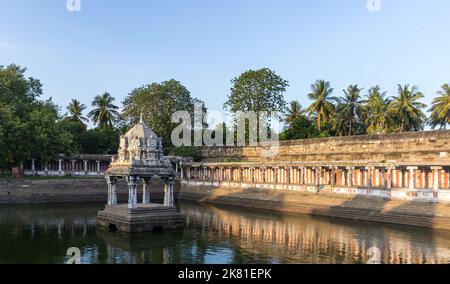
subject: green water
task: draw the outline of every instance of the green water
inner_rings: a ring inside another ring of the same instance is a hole
[[[132,235],[108,232],[96,227],[96,212],[103,208],[103,204],[72,205],[0,206],[0,263],[65,263],[69,258],[66,254],[68,248],[75,247],[81,250],[81,263],[172,263],[185,264],[205,263],[209,264],[252,263],[367,263],[371,256],[382,263],[450,263],[450,232],[407,227],[355,222],[335,219],[321,218],[300,215],[278,214],[270,212],[228,207],[206,205],[197,203],[181,202],[178,206],[180,211],[186,214],[187,227],[183,230]]]

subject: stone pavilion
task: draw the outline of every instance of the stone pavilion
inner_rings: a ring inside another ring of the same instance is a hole
[[[185,222],[183,215],[177,212],[174,202],[174,187],[175,171],[172,167],[169,158],[163,155],[163,148],[162,139],[153,132],[141,118],[139,123],[120,138],[120,144],[118,156],[112,158],[111,164],[105,174],[108,188],[108,199],[105,210],[98,212],[97,223],[112,230],[118,230],[128,232],[144,232],[162,229],[175,229],[183,227]],[[150,202],[150,181],[156,178],[161,179],[164,185],[164,204],[155,204]],[[124,179],[129,187],[128,204],[118,204],[116,189],[118,179]],[[143,188],[142,202],[138,202],[137,190],[141,184]]]

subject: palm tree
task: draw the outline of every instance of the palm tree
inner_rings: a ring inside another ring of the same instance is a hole
[[[358,114],[361,106],[360,93],[362,89],[357,86],[359,85],[350,85],[347,90],[343,90],[345,97],[340,100],[341,108],[339,111],[347,122],[346,121],[348,132],[348,136],[354,134],[354,128],[358,122]]]
[[[336,98],[331,96],[333,90],[330,86],[329,82],[322,80],[318,80],[313,84],[311,86],[311,92],[308,96],[313,102],[307,110],[310,116],[316,115],[316,121],[318,129],[321,130],[324,123],[329,121],[334,112],[334,106],[333,102],[337,102]]]
[[[119,114],[117,110],[119,108],[113,104],[115,99],[108,93],[104,93],[103,95],[95,97],[91,105],[95,108],[90,112],[89,112],[88,116],[96,125],[97,123],[98,128],[105,128],[112,127],[113,123]]]
[[[78,121],[82,123],[88,122],[88,120],[87,118],[83,116],[82,112],[86,109],[86,106],[85,105],[80,103],[78,100],[74,99],[73,99],[67,108],[69,115],[67,118],[73,121]]]
[[[424,123],[426,119],[426,115],[421,110],[426,107],[426,105],[418,101],[425,96],[420,92],[418,90],[416,86],[411,87],[407,84],[403,86],[398,85],[398,97],[394,97],[388,108],[389,114],[393,116],[396,120],[399,125],[400,132],[409,131],[418,131],[423,129]]]
[[[335,108],[335,112],[334,115],[331,119],[331,125],[332,125],[331,129],[333,133],[333,135],[340,136],[344,136],[349,133],[348,132],[348,125],[349,125],[347,116],[345,110],[344,112],[345,105],[339,102]]]
[[[446,129],[447,124],[450,123],[450,86],[447,84],[445,84],[440,88],[443,89],[437,92],[439,96],[434,99],[430,111],[431,111],[431,115],[429,123],[434,130],[438,125],[442,129]]]
[[[390,101],[386,96],[386,92],[381,92],[381,88],[377,84],[377,86],[371,88],[369,91],[366,102],[365,100],[363,109],[366,115],[365,123],[367,128],[367,133],[371,134],[375,133],[380,134],[385,132],[387,128],[388,117],[387,112]]]
[[[302,116],[304,112],[302,108],[300,103],[297,101],[295,100],[291,102],[289,107],[286,108],[285,121],[286,124],[289,124],[296,119],[301,117]]]

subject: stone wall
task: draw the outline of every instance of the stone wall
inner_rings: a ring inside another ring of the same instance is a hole
[[[85,179],[60,179],[38,180],[29,180],[25,179],[15,180],[13,179],[0,181],[0,205],[15,204],[38,204],[61,203],[75,203],[102,202],[107,203],[107,187],[105,179],[87,178]],[[154,201],[163,199],[163,186],[158,180],[151,183],[151,197]],[[118,191],[118,198],[121,203],[126,203],[128,198],[128,190],[125,181],[119,181],[117,189]],[[142,194],[142,187],[140,187],[138,199],[141,202]],[[177,193],[179,189],[179,184],[175,182],[175,192]]]
[[[202,162],[243,162],[298,161],[302,162],[321,161],[327,162],[340,161],[368,161],[378,163],[383,163],[387,161],[393,161],[399,163],[405,163],[418,164],[420,163],[437,164],[441,166],[450,164],[450,131],[431,131],[427,132],[419,132],[392,134],[343,137],[311,139],[287,141],[281,141],[278,148],[279,154],[271,158],[265,158],[261,156],[261,147],[204,147],[201,152]]]

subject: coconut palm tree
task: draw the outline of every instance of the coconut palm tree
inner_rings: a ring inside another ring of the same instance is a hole
[[[73,99],[70,103],[67,108],[69,116],[68,114],[67,118],[70,120],[74,121],[78,121],[82,123],[87,123],[88,121],[88,119],[87,118],[83,116],[82,112],[86,109],[86,106],[75,99]]]
[[[347,133],[351,136],[355,132],[354,130],[359,122],[359,114],[361,106],[360,94],[362,89],[357,86],[359,85],[350,85],[347,90],[343,90],[345,96],[339,100],[340,107],[339,112],[345,120],[347,125]]]
[[[407,84],[403,86],[398,85],[398,96],[393,98],[388,108],[388,113],[395,118],[396,123],[398,123],[400,132],[409,131],[416,131],[423,130],[424,124],[426,120],[426,116],[423,112],[422,109],[426,107],[426,105],[418,101],[425,96],[420,92],[419,92],[416,86],[411,87]]]
[[[297,101],[295,100],[291,102],[289,107],[286,108],[285,119],[285,123],[288,124],[289,124],[296,119],[301,117],[303,115],[304,111],[302,108],[301,104]]]
[[[88,117],[96,124],[98,128],[107,128],[112,126],[116,118],[119,114],[118,111],[118,107],[113,104],[115,99],[108,93],[104,93],[103,95],[95,97],[91,105],[95,108],[90,112],[89,111]]]
[[[429,121],[429,125],[434,129],[439,126],[441,130],[442,129],[446,129],[447,124],[450,123],[450,87],[448,84],[445,84],[440,88],[443,89],[437,92],[438,96],[433,101],[432,106],[430,110],[431,112],[431,116]]]
[[[335,112],[333,117],[329,119],[331,123],[331,128],[333,135],[340,136],[344,136],[348,134],[348,129],[349,123],[348,118],[344,109],[346,107],[343,103],[338,103],[335,108]]]
[[[307,111],[310,116],[316,116],[317,129],[321,130],[324,124],[329,121],[334,112],[334,106],[333,102],[337,102],[337,98],[331,96],[333,90],[330,86],[329,82],[322,80],[318,80],[313,84],[311,85],[311,89],[312,93],[308,94],[309,99],[313,100],[313,103],[308,107]]]
[[[390,102],[389,98],[386,98],[386,92],[381,92],[381,88],[377,85],[369,90],[366,101],[364,101],[364,105],[363,109],[366,115],[365,123],[369,134],[377,133],[378,134],[385,133],[388,125],[388,117],[387,112],[388,106]]]

